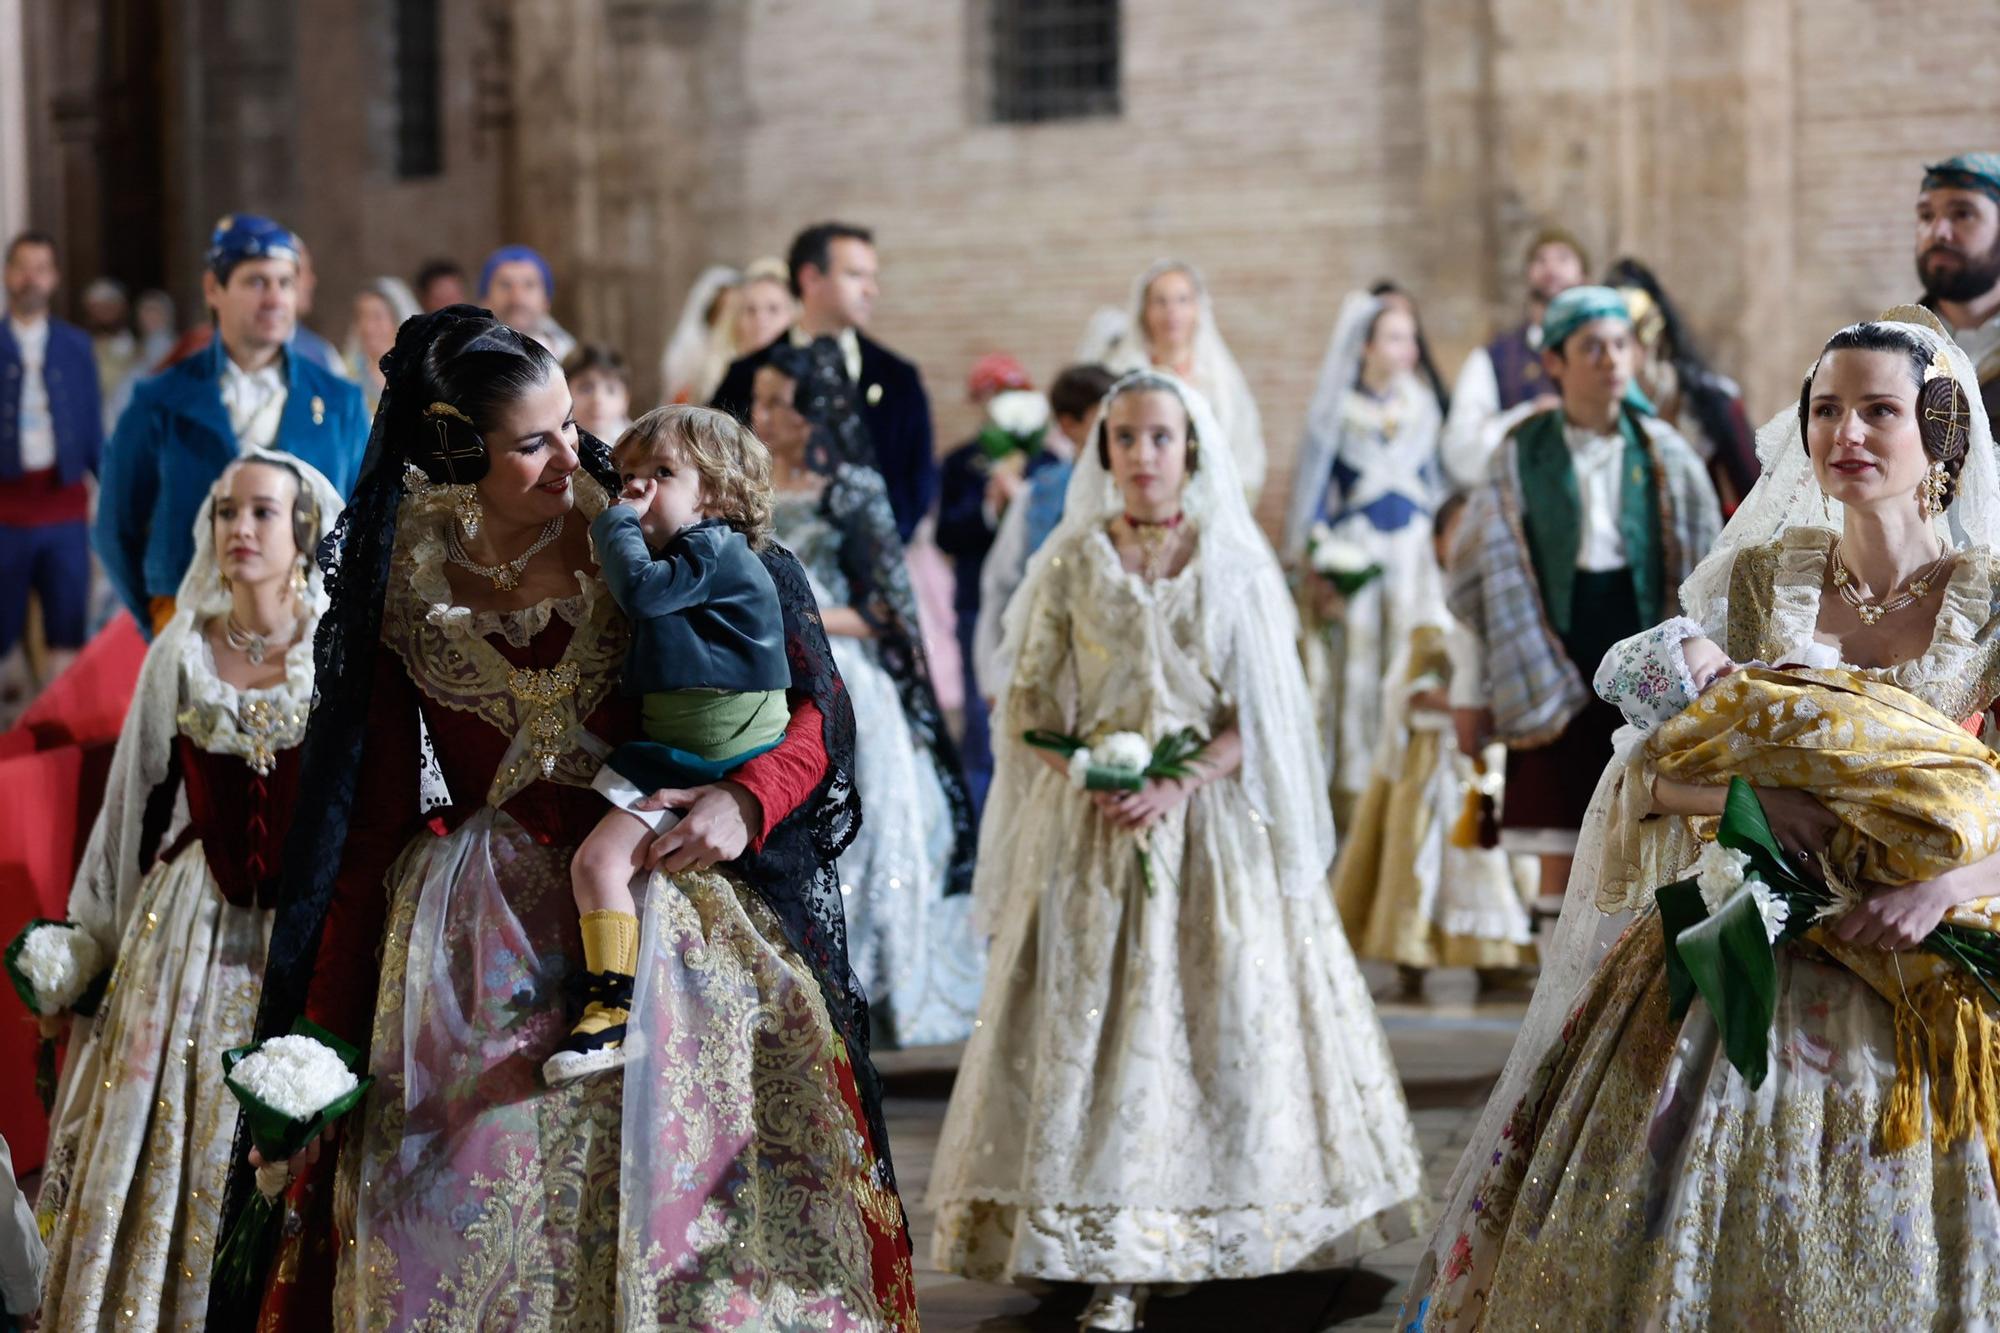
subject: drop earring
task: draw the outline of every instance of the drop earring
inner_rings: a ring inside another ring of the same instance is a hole
[[[1933,460],[1918,488],[1917,496],[1920,513],[1927,520],[1935,518],[1945,508],[1945,498],[1948,486],[1948,477],[1941,461]]]
[[[476,539],[483,514],[474,485],[465,484],[456,487],[453,502],[453,509],[456,520],[467,539]]]

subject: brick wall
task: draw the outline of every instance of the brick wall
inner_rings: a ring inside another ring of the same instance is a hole
[[[511,27],[513,120],[503,167],[475,157],[472,177],[433,192],[372,186],[353,235],[376,266],[442,247],[472,259],[501,234],[542,244],[556,265],[564,321],[625,348],[645,393],[687,285],[704,264],[780,252],[802,222],[837,216],[877,228],[885,282],[874,333],[922,364],[946,447],[972,427],[962,377],[984,351],[1010,350],[1045,378],[1067,361],[1093,309],[1126,302],[1135,272],[1162,254],[1192,259],[1209,275],[1220,323],[1259,398],[1274,466],[1264,517],[1276,516],[1306,400],[1342,294],[1381,275],[1414,288],[1445,371],[1519,308],[1519,247],[1541,221],[1564,220],[1588,241],[1598,265],[1631,252],[1658,270],[1721,368],[1742,380],[1759,419],[1781,407],[1820,340],[1839,325],[1911,294],[1909,214],[1922,160],[2000,139],[2000,7],[1977,0],[1683,0],[1661,5],[1542,0],[1270,0],[1253,5],[1127,0],[1121,116],[1023,127],[987,123],[976,59],[982,0],[453,0],[452,15],[499,13]],[[348,274],[322,241],[323,267]]]

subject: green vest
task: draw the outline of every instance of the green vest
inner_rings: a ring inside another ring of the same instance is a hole
[[[1565,436],[1563,411],[1555,409],[1526,420],[1514,432],[1524,531],[1544,611],[1558,636],[1567,638],[1572,628],[1572,600],[1581,535],[1581,508],[1577,478]],[[1618,525],[1634,587],[1641,624],[1651,626],[1662,618],[1665,576],[1657,471],[1637,410],[1628,404],[1620,408],[1619,427],[1624,440]]]

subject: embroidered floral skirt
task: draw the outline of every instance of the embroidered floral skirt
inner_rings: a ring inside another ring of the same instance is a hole
[[[1895,1154],[1877,1151],[1877,1131],[1896,1071],[1891,1006],[1854,974],[1809,951],[1783,950],[1769,1077],[1754,1092],[1722,1055],[1700,1001],[1678,1027],[1668,1021],[1659,923],[1645,916],[1614,947],[1496,1142],[1470,1149],[1491,1154],[1466,1215],[1449,1219],[1441,1274],[1420,1276],[1405,1311],[1427,1330],[1549,1328],[1862,1330],[1991,1329],[2000,1309],[2000,1198],[1979,1136],[1944,1149],[1927,1140]]]
[[[1407,1230],[1422,1206],[1422,1164],[1389,1049],[1327,893],[1281,896],[1269,836],[1232,780],[1203,789],[1152,829],[1155,887],[1146,888],[1131,836],[1108,826],[1085,798],[1051,777],[1050,806],[1020,837],[1034,839],[1038,856],[1016,860],[1046,886],[998,931],[989,960],[988,987],[946,1117],[933,1178],[934,1264],[979,1279],[1186,1282],[1332,1267]]]
[[[812,978],[759,898],[716,873],[653,880],[645,898],[638,982],[625,1069],[549,1090],[538,1068],[568,1033],[564,980],[581,956],[565,848],[543,846],[506,815],[487,810],[445,839],[423,839],[395,868],[370,1065],[378,1080],[341,1161],[335,1208],[345,1243],[336,1283],[336,1326],[363,1329],[915,1329],[914,1289],[899,1200],[878,1179],[849,1064]]]
[[[205,1319],[221,1192],[229,1170],[238,1106],[223,1086],[221,1052],[249,1041],[261,988],[271,913],[227,904],[218,892],[199,843],[193,843],[149,873],[120,946],[112,981],[95,1019],[79,1021],[53,1126],[51,1152],[39,1202],[50,1250],[42,1328],[50,1330],[200,1328]]]

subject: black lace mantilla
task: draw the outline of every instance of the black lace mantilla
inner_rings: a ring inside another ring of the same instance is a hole
[[[841,350],[832,339],[821,337],[802,350],[783,343],[772,351],[772,365],[795,380],[794,404],[814,429],[807,456],[810,467],[829,478],[818,511],[839,535],[839,562],[849,584],[852,605],[874,632],[874,648],[895,685],[902,708],[915,736],[930,751],[953,825],[953,847],[944,887],[945,895],[967,894],[971,887],[977,843],[972,805],[959,751],[946,726],[930,672],[904,548]]]

